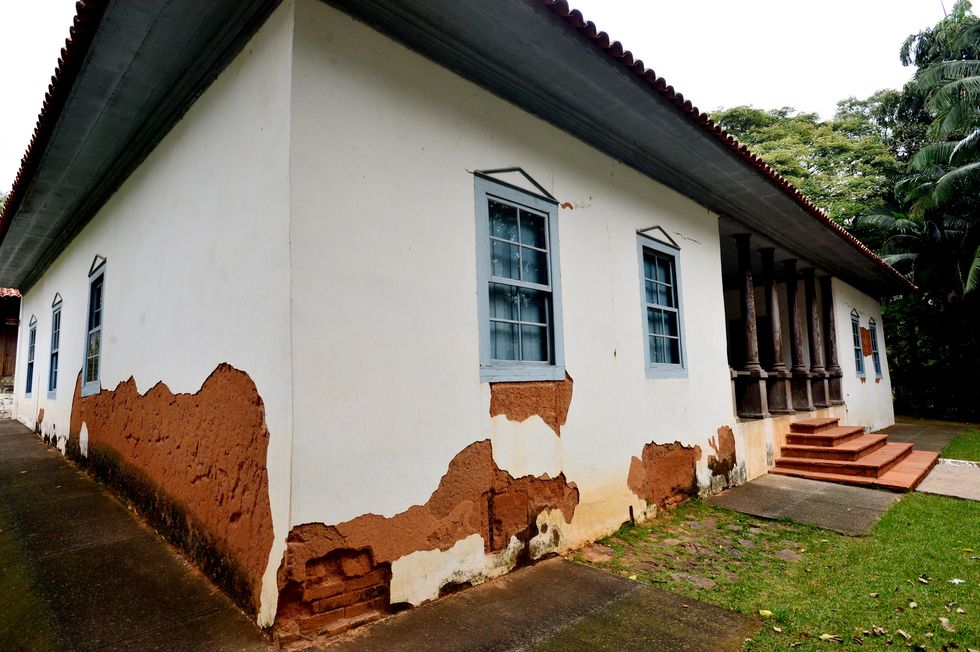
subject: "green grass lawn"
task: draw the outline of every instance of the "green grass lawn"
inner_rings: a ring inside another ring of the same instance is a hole
[[[942,451],[941,456],[948,459],[967,460],[980,462],[980,430],[974,429],[968,429],[949,443]]]
[[[830,646],[847,649],[890,649],[922,646],[928,650],[980,648],[980,503],[910,493],[888,511],[867,536],[856,538],[789,522],[758,519],[693,501],[640,526],[628,526],[577,555],[577,559],[681,594],[758,617],[765,610],[762,629],[745,645],[746,650],[824,649]],[[840,641],[819,639],[822,634],[840,637]]]

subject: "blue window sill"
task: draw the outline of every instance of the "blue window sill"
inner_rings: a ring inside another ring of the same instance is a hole
[[[688,373],[687,368],[679,366],[661,367],[648,365],[645,370],[647,379],[659,379],[682,378],[688,378]]]
[[[83,385],[81,389],[81,397],[85,397],[99,394],[101,391],[101,386],[99,381],[95,381]]]
[[[480,382],[521,382],[566,380],[565,368],[561,366],[524,367],[516,366],[512,367],[502,366],[496,367],[480,367]]]

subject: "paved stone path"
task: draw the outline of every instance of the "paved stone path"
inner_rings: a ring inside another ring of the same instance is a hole
[[[16,421],[0,421],[0,648],[4,650],[210,650],[269,650],[267,641],[248,618],[180,559],[159,536],[141,524],[122,504]]]
[[[971,500],[980,501],[980,465],[964,463],[947,463],[940,461],[918,487],[917,491],[925,493],[947,496]]]
[[[895,424],[876,432],[890,436],[888,442],[901,443],[912,443],[915,449],[928,451],[939,452],[953,439],[963,432],[966,428],[964,424],[936,422],[905,417],[897,417]]]
[[[760,477],[744,485],[731,489],[709,498],[707,502],[743,513],[766,518],[777,519],[783,518],[820,527],[849,535],[858,535],[866,533],[889,507],[900,498],[899,494],[858,487],[771,474]]]
[[[543,651],[613,650],[619,651],[682,650],[720,652],[739,649],[760,625],[753,619],[557,557],[353,631],[328,643],[323,649],[329,652],[408,651],[498,651],[525,650]]]

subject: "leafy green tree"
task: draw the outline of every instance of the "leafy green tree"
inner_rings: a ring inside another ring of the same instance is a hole
[[[821,121],[816,113],[797,113],[790,106],[768,111],[752,107],[741,106],[714,112],[712,116],[715,121],[762,157],[775,169],[838,221],[847,224],[863,212],[886,205],[899,167],[899,161],[880,138],[867,116],[857,111],[842,115],[830,121]]]

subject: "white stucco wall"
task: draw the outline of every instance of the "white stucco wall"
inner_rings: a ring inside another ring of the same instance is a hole
[[[699,205],[654,182],[318,1],[297,2],[291,150],[294,380],[294,442],[292,523],[339,523],[366,513],[390,516],[428,500],[454,456],[472,442],[491,438],[497,465],[515,475],[563,472],[582,492],[573,523],[562,528],[567,543],[580,543],[608,532],[627,519],[630,505],[642,513],[643,505],[625,484],[631,460],[651,441],[701,445],[700,478],[707,483],[708,438],[722,425],[733,425],[726,352],[717,217]],[[474,189],[471,170],[521,166],[568,207],[559,212],[559,237],[566,365],[575,385],[570,412],[559,439],[535,416],[520,424],[489,416],[490,387],[479,379]],[[646,380],[635,230],[661,224],[679,244],[689,367],[688,379]]]
[[[885,347],[884,328],[880,305],[878,301],[838,279],[834,279],[833,286],[839,361],[843,373],[842,384],[844,397],[848,410],[848,422],[854,425],[862,425],[871,431],[886,427],[894,423],[892,390]],[[872,317],[877,325],[878,346],[882,369],[882,377],[877,380],[871,355],[864,357],[864,380],[858,375],[854,358],[851,319],[851,310],[858,310],[860,327],[867,328]]]
[[[27,327],[20,329],[15,417],[32,428],[39,410],[44,409],[43,432],[57,437],[62,448],[67,438],[73,392],[83,359],[90,264],[98,253],[107,259],[104,292],[104,323],[101,386],[109,390],[133,376],[142,394],[159,381],[175,393],[195,393],[219,363],[227,363],[250,374],[264,402],[270,438],[268,465],[271,504],[276,539],[266,577],[262,611],[268,621],[274,613],[276,600],[275,572],[282,555],[288,517],[291,418],[288,205],[289,97],[292,33],[292,2],[286,2],[68,247],[22,299],[23,324],[36,314],[38,327],[33,397],[25,399]],[[52,300],[57,292],[63,297],[59,379],[56,399],[47,399]]]

